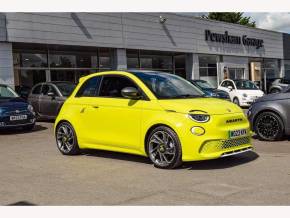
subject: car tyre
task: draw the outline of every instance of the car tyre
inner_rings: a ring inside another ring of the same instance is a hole
[[[280,89],[274,88],[270,91],[271,94],[280,93],[282,91],[278,90]]]
[[[75,131],[72,125],[68,122],[62,122],[57,126],[56,131],[56,140],[57,146],[60,152],[64,155],[75,155],[80,154],[80,150],[79,148],[77,139]]]
[[[239,106],[240,106],[240,103],[238,98],[236,96],[233,100],[233,103]]]
[[[283,138],[284,134],[284,125],[282,120],[279,115],[276,114],[272,112],[261,112],[263,113],[259,114],[254,123],[255,131],[257,135],[260,140],[273,141],[280,140]]]
[[[181,144],[179,139],[177,135],[171,128],[164,126],[159,126],[152,130],[149,135],[146,143],[146,147],[148,155],[155,167],[165,169],[172,169],[176,168],[182,164],[182,153]]]

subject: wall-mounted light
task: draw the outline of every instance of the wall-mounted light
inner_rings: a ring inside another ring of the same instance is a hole
[[[167,18],[166,18],[162,16],[159,17],[159,22],[163,24],[164,23],[166,22]]]

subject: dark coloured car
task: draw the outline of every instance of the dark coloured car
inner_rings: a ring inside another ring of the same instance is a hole
[[[35,113],[33,107],[29,104],[23,99],[19,97],[19,96],[13,89],[6,85],[1,85],[0,83],[0,129],[5,129],[18,128],[20,127],[26,130],[32,130],[35,124]]]
[[[286,135],[290,135],[290,89],[289,89],[281,93],[273,94],[266,95],[256,100],[251,106],[248,111],[248,117],[250,121],[252,130],[256,133],[260,140],[264,140],[273,141],[282,139]]]
[[[73,91],[76,85],[70,82],[46,82],[44,83],[40,83],[34,86],[31,91],[28,97],[28,101],[33,107],[35,111],[38,118],[47,119],[55,119],[59,112],[64,102],[67,98]]]
[[[224,91],[216,89],[216,88],[211,85],[211,84],[204,80],[189,80],[192,84],[199,88],[200,90],[204,92],[206,96],[210,97],[221,98],[221,99],[230,100],[230,97],[228,93]]]

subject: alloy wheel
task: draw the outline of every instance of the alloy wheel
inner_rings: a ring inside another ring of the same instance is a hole
[[[173,139],[166,131],[157,131],[150,137],[148,150],[150,158],[156,165],[163,167],[167,166],[173,163],[174,160],[176,155],[176,150],[177,150],[175,141]]]
[[[260,135],[267,139],[275,139],[279,133],[280,129],[279,126],[279,122],[277,119],[277,118],[270,114],[266,114],[264,115],[258,119],[257,126],[256,128]]]
[[[73,149],[74,143],[74,136],[73,129],[68,125],[64,123],[62,125],[61,123],[59,127],[57,130],[56,137],[57,141],[57,145],[62,152],[64,153],[68,153]]]

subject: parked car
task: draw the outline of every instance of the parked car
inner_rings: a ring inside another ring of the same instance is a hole
[[[233,80],[227,79],[223,81],[222,81],[218,89],[225,91],[230,95],[230,98],[232,102],[240,106],[250,106],[255,100],[264,95],[264,92],[259,89],[252,81],[248,80],[241,79]]]
[[[15,90],[18,95],[22,98],[25,99],[27,99],[31,89],[31,87],[25,86],[15,86]]]
[[[64,102],[74,89],[76,85],[70,82],[46,82],[44,83],[40,83],[34,86],[31,91],[28,97],[28,101],[34,108],[38,118],[49,119],[55,119],[61,108]]]
[[[125,72],[114,71],[92,74],[82,78],[72,94],[65,102],[55,122],[55,135],[58,148],[63,155],[74,155],[79,153],[81,149],[101,149],[135,154],[149,157],[156,167],[165,168],[175,168],[185,161],[213,159],[243,153],[252,149],[249,123],[241,108],[229,102],[214,98],[206,98],[203,93],[189,82],[178,76],[166,73],[146,71],[137,71]]]
[[[249,109],[247,114],[250,121],[252,130],[256,133],[260,140],[264,140],[273,141],[282,139],[286,135],[290,135],[290,88],[281,93],[271,94],[262,97],[253,103]]]
[[[219,98],[222,99],[226,100],[230,100],[230,97],[228,93],[224,91],[216,89],[216,88],[211,85],[211,84],[204,80],[189,80],[192,84],[199,88],[200,90],[204,92],[206,96],[211,97]]]
[[[20,98],[18,94],[10,87],[9,86],[0,84],[0,129],[7,129],[18,128],[20,127],[26,130],[32,130],[35,124],[35,113],[32,106],[25,101],[24,99]]]
[[[279,93],[288,88],[290,84],[290,79],[282,78],[277,78],[279,79],[275,79],[272,83],[269,89],[269,93]]]

